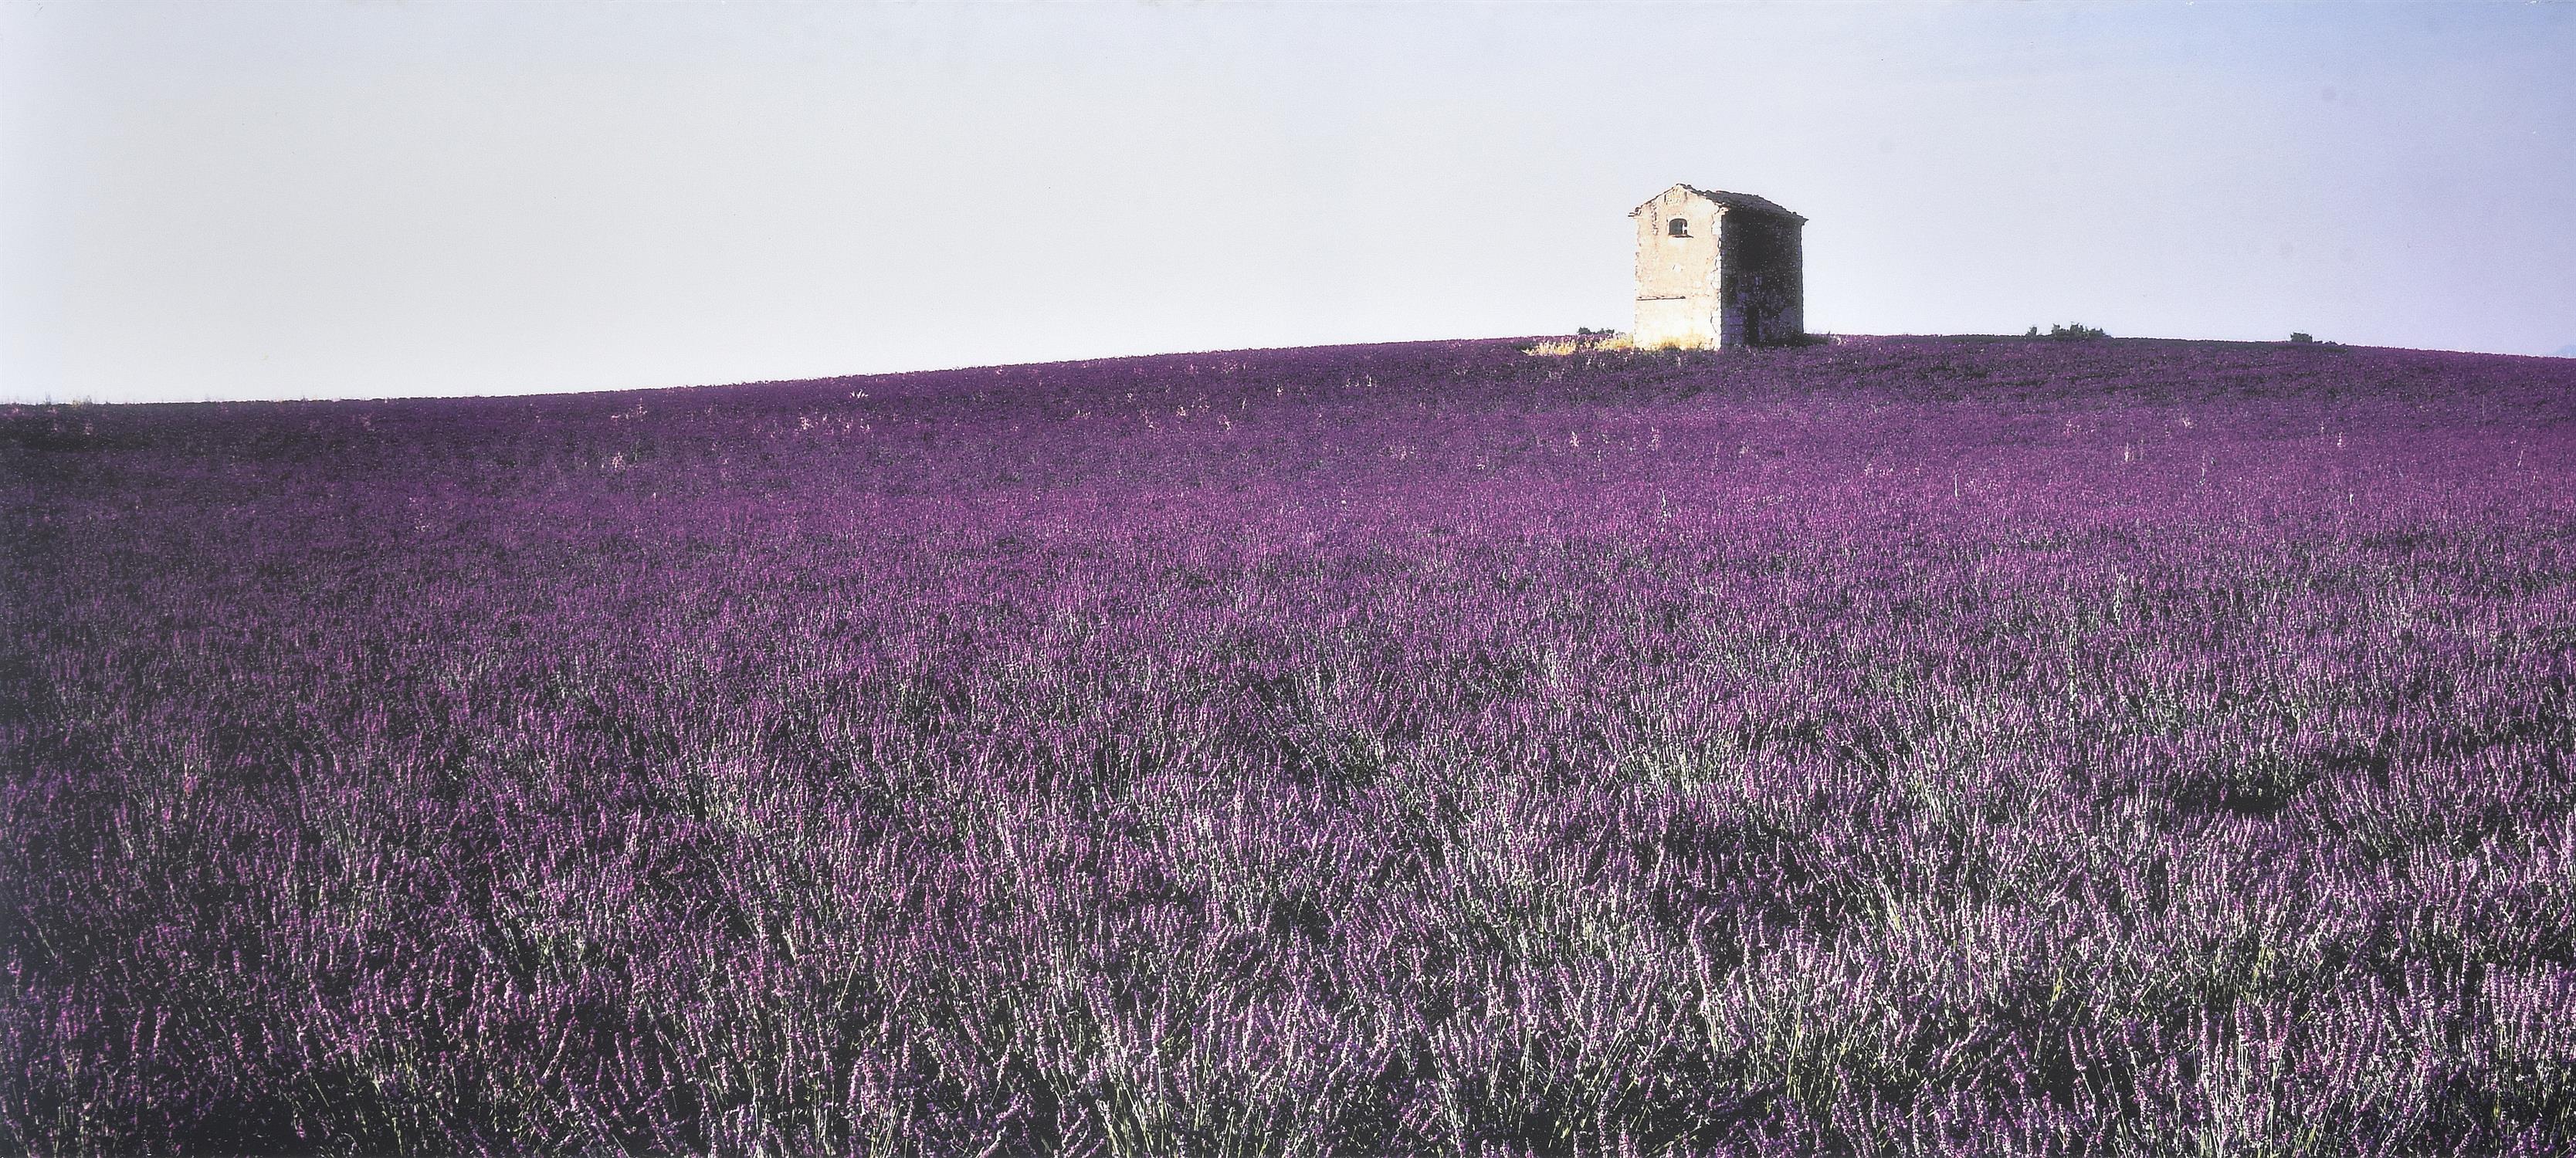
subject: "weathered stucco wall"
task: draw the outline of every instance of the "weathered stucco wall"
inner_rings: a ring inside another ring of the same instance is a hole
[[[1802,223],[1795,218],[1724,205],[1679,185],[1636,210],[1636,296],[1632,340],[1640,347],[1710,348],[1723,345],[1792,343],[1804,337]]]
[[[1637,228],[1636,315],[1632,331],[1633,343],[1646,347],[1706,347],[1718,344],[1717,317],[1720,301],[1718,206],[1678,186],[1655,198],[1634,215]],[[1689,236],[1672,236],[1670,221],[1681,219]]]
[[[1721,226],[1721,345],[1762,345],[1794,343],[1803,337],[1802,222],[1761,213],[1730,209],[1723,214]]]

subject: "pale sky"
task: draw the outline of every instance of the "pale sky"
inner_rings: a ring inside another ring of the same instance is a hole
[[[1846,333],[2006,332],[2079,321],[2118,335],[2277,340],[2296,330],[2356,344],[2547,354],[2576,344],[2576,8],[2567,4],[1301,5],[97,4],[0,2],[0,398],[116,401],[484,394],[653,387],[1189,350],[1554,333],[1629,325],[1630,208],[1675,182],[1760,194],[1806,215],[1810,329]]]

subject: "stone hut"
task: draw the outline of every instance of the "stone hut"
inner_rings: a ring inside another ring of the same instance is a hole
[[[1635,316],[1631,339],[1640,347],[1712,348],[1721,346],[1793,344],[1804,338],[1802,229],[1806,219],[1762,197],[1676,185],[1631,212],[1637,228]]]

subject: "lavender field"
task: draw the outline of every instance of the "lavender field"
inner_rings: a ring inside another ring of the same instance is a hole
[[[864,1152],[874,1154],[2569,1154],[2576,1118],[2576,361],[2328,347],[2136,341],[1862,339],[1791,350],[1535,357],[1504,341],[1246,352],[573,398],[0,410],[0,955],[0,1151],[46,1153]]]

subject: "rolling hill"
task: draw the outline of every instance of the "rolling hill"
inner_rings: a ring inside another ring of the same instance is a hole
[[[1254,351],[539,399],[5,409],[1,414],[0,879],[7,880],[0,1140],[31,1152],[856,1151],[888,1153],[2564,1153],[2576,1113],[2576,362],[2500,356],[2177,341],[1865,338],[1790,350],[1533,356],[1513,341]]]

